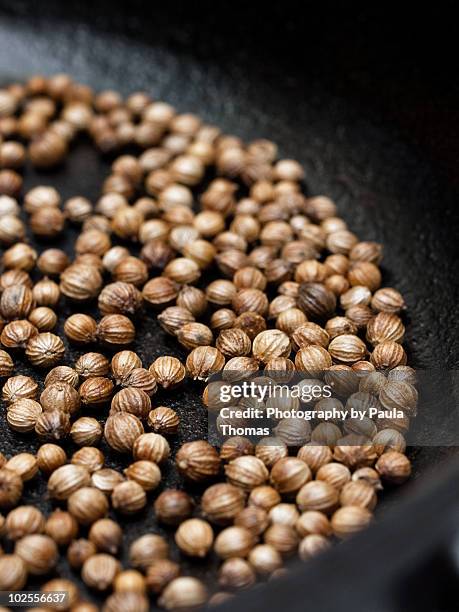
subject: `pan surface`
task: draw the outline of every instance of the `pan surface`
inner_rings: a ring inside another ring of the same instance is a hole
[[[29,2],[0,2],[0,85],[38,73],[51,74],[63,71],[99,90],[113,87],[125,94],[142,90],[174,105],[181,112],[190,111],[246,140],[264,136],[278,143],[281,156],[297,158],[305,167],[308,193],[328,195],[338,203],[339,212],[360,238],[382,242],[385,249],[383,265],[384,284],[399,288],[408,303],[406,347],[411,365],[421,368],[453,369],[458,366],[457,305],[457,239],[459,228],[454,170],[457,150],[457,114],[446,115],[436,102],[446,100],[454,110],[458,97],[429,63],[419,74],[397,51],[397,25],[392,48],[388,55],[369,41],[379,15],[360,13],[350,16],[342,12],[330,21],[325,8],[304,20],[299,17],[300,3],[287,3],[281,8],[244,7],[244,12],[224,4],[211,14],[206,2],[198,8],[175,2],[173,7],[151,8],[139,2],[122,3],[116,12],[112,2],[102,2],[90,7],[82,3],[40,3],[39,14],[33,14]],[[39,184],[54,184],[64,199],[81,194],[95,201],[100,195],[101,176],[109,173],[109,161],[100,159],[86,142],[80,142],[64,168],[46,174],[27,171],[25,190]],[[178,395],[155,395],[154,402],[177,408],[182,420],[182,431],[172,443],[173,451],[185,440],[203,438],[207,431],[206,415],[199,405],[200,388],[188,387]],[[184,357],[179,346],[150,317],[138,325],[136,349],[146,365],[163,353]],[[453,447],[413,449],[415,477],[456,452]],[[35,440],[13,435],[1,418],[1,450],[7,454],[36,446]],[[148,529],[164,533],[154,522],[150,505],[140,520],[126,521],[127,543]],[[34,503],[48,511],[51,506],[42,482],[29,486],[23,503]],[[180,486],[180,481],[171,466],[166,466],[163,487]],[[443,427],[441,405],[437,414],[425,415],[425,427]],[[107,450],[107,465],[121,467],[123,462]],[[68,346],[67,357],[70,363],[83,352]],[[198,571],[204,576],[216,560],[198,566]],[[383,19],[374,31],[382,38],[386,24]],[[76,578],[63,563],[59,572]],[[431,84],[423,78],[426,74],[436,77]]]

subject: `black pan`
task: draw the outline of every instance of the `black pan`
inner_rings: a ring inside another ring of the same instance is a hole
[[[398,288],[407,299],[407,349],[411,363],[419,368],[454,370],[458,362],[457,309],[457,250],[459,223],[457,212],[458,90],[451,85],[454,78],[452,23],[445,14],[391,15],[387,6],[380,10],[363,6],[315,5],[302,2],[285,2],[278,5],[176,2],[157,6],[135,0],[119,3],[50,2],[30,3],[18,0],[0,0],[0,83],[23,79],[33,73],[49,74],[64,71],[97,89],[114,88],[125,94],[141,89],[176,106],[181,111],[190,111],[247,140],[264,136],[277,142],[282,156],[297,158],[305,166],[307,192],[333,196],[350,228],[364,239],[381,241],[386,249],[383,265],[384,283]],[[352,543],[297,571],[291,578],[257,590],[241,599],[240,609],[307,609],[307,592],[311,593],[311,609],[339,609],[338,594],[350,604],[358,586],[361,592],[354,609],[371,610],[362,581],[368,572],[369,584],[379,585],[378,602],[394,585],[394,580],[377,581],[368,564],[358,564],[357,550],[386,543],[374,562],[383,568],[400,549],[409,549],[416,535],[408,527],[414,523],[426,530],[430,517],[408,518],[408,512],[416,511],[416,494],[434,511],[433,493],[418,484],[418,491],[402,493],[409,507],[400,506],[393,517]],[[46,174],[27,172],[25,190],[41,182],[56,185],[64,199],[79,194],[97,200],[102,172],[108,175],[109,161],[100,158],[85,141],[78,143],[66,167]],[[455,420],[450,418],[455,406],[439,406],[425,415],[422,428],[439,428],[438,441],[449,432],[449,444],[413,448],[414,479],[422,482],[431,468],[430,487],[438,477],[438,466],[455,461]],[[172,445],[175,450],[183,440],[203,437],[207,430],[206,415],[199,405],[198,386],[176,396],[155,396],[155,401],[167,402],[181,413],[183,429]],[[137,349],[146,364],[164,352],[184,357],[180,349],[151,319],[139,324]],[[125,522],[127,543],[148,529],[164,533],[155,523],[150,507],[139,519]],[[0,449],[7,453],[32,447],[36,441],[12,434],[2,420]],[[48,510],[51,506],[42,483],[29,486],[24,500]],[[181,484],[171,467],[165,469],[165,488]],[[447,483],[442,490],[448,514],[458,509],[446,494],[451,488]],[[397,542],[387,538],[389,520],[397,524]],[[358,568],[359,579],[339,582],[353,567]],[[210,575],[214,559],[196,569],[203,576]],[[118,467],[124,463],[107,451],[108,464]],[[396,598],[375,609],[397,609]],[[312,596],[312,585],[323,584],[325,591]],[[429,560],[439,539],[432,534]],[[82,353],[68,347],[69,361]],[[59,571],[76,578],[63,563]],[[433,609],[426,599],[417,609]],[[441,41],[433,45],[434,33],[441,32]],[[403,557],[403,572],[413,560]],[[390,494],[389,504],[398,506],[397,498]],[[418,560],[427,550],[416,548]],[[333,568],[333,577],[326,577],[328,567]],[[441,529],[450,529],[446,519]]]

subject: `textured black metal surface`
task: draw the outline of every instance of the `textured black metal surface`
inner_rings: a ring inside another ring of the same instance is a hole
[[[116,12],[112,2],[101,2],[97,6],[80,3],[32,3],[0,0],[0,82],[21,79],[35,72],[50,74],[65,71],[98,89],[113,87],[126,94],[141,89],[175,105],[181,111],[190,111],[246,139],[266,136],[279,144],[281,155],[300,159],[306,170],[306,183],[310,194],[326,193],[335,199],[350,228],[364,239],[376,239],[385,245],[384,282],[400,289],[407,300],[407,345],[411,362],[418,367],[458,367],[457,304],[457,240],[459,225],[456,209],[457,188],[451,175],[456,159],[457,91],[448,88],[447,69],[436,70],[435,53],[416,43],[413,50],[403,38],[405,21],[393,23],[379,15],[338,13],[333,20],[325,8],[303,20],[299,16],[299,3],[283,3],[281,8],[245,6],[243,11],[223,3],[218,12],[206,13],[207,4],[153,8],[136,1],[124,4]],[[76,147],[66,169],[48,174],[27,174],[26,189],[41,183],[56,185],[64,198],[81,193],[94,201],[99,195],[101,173],[110,167],[83,143]],[[171,443],[175,449],[181,440],[203,437],[207,424],[198,404],[198,389],[187,388],[185,392],[168,397],[154,396],[154,403],[168,403],[179,410],[183,422],[180,436]],[[174,341],[161,332],[152,317],[139,324],[136,347],[147,366],[159,353],[182,354]],[[447,459],[455,449],[426,448],[413,451],[416,479],[431,465]],[[1,448],[6,454],[35,445],[33,438],[18,438],[1,423]],[[126,535],[128,543],[149,527],[157,531],[150,505],[142,518],[127,522]],[[27,488],[26,500],[50,508],[42,483]],[[165,486],[174,486],[178,480],[173,469],[165,467]],[[428,426],[442,427],[441,416],[429,415]],[[410,30],[418,44],[422,38],[416,26]],[[81,353],[69,348],[67,356],[70,362]],[[122,465],[118,457],[108,454],[109,464]],[[204,574],[209,566],[203,563],[199,570]]]

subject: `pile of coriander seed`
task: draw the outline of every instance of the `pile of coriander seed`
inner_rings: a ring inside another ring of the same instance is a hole
[[[382,486],[402,483],[410,476],[411,464],[405,453],[405,436],[417,405],[416,377],[404,350],[403,297],[396,289],[382,286],[382,245],[358,239],[337,214],[336,204],[326,196],[306,197],[303,168],[296,160],[279,159],[276,144],[262,139],[247,143],[142,92],[124,98],[113,90],[97,93],[62,74],[47,78],[39,76],[0,89],[0,339],[1,415],[18,439],[39,439],[39,450],[0,459],[0,591],[22,590],[40,576],[42,592],[67,591],[70,612],[92,612],[99,609],[79,589],[78,576],[91,591],[104,597],[104,612],[147,611],[152,604],[170,610],[216,604],[257,582],[283,576],[290,559],[306,561],[369,525]],[[226,440],[217,448],[204,439],[190,439],[173,454],[170,443],[181,427],[179,412],[154,401],[157,390],[179,394],[191,379],[202,385],[203,404],[212,410],[210,378],[215,374],[260,373],[281,380],[295,371],[333,386],[335,396],[319,400],[322,407],[401,409],[404,417],[313,423],[293,418],[280,419],[273,436],[256,443],[240,435]],[[101,178],[100,198],[94,203],[79,195],[63,202],[54,186],[43,184],[23,192],[23,174],[30,165],[43,170],[62,165],[81,139],[89,139],[102,154],[111,158],[111,174]],[[187,353],[186,360],[163,354],[148,365],[131,349],[139,323],[155,320]],[[150,514],[167,535],[148,531],[129,544],[125,566],[119,560],[125,549],[123,517]],[[35,506],[21,504],[22,493],[33,479],[45,479],[54,510],[48,516]],[[219,558],[218,574],[210,585],[192,575],[189,561],[210,555]],[[71,225],[80,231],[69,255],[52,243],[65,237]],[[124,469],[108,468],[101,444],[120,456]],[[162,487],[164,466],[177,471],[178,489]],[[58,576],[56,565],[65,556],[76,580]],[[70,344],[82,353],[73,364],[65,355]],[[35,375],[21,374],[22,359],[29,363]]]

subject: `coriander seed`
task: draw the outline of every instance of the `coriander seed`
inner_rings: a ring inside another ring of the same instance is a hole
[[[15,554],[3,554],[0,558],[0,590],[11,590],[13,591],[22,589],[26,585],[28,571],[25,563],[19,555]]]
[[[37,419],[35,425],[35,431],[39,438],[43,440],[56,441],[63,439],[67,436],[70,430],[70,418],[68,413],[57,410],[49,410],[40,414]]]
[[[283,564],[281,555],[271,544],[259,544],[251,550],[248,556],[248,561],[259,575],[265,576],[270,574],[281,567]]]
[[[133,541],[129,548],[129,560],[131,565],[135,568],[144,571],[154,562],[161,559],[167,559],[169,556],[169,546],[166,540],[162,537],[156,534],[146,534]]]
[[[122,482],[125,480],[122,474],[113,469],[109,468],[103,468],[92,473],[91,478],[91,483],[92,485],[106,494],[111,494],[116,485]]]
[[[207,589],[201,581],[195,578],[189,577],[177,577],[170,582],[163,591],[158,601],[159,605],[167,610],[180,609],[186,609],[203,606],[206,602],[208,598]]]
[[[284,457],[275,462],[271,470],[270,480],[272,485],[283,495],[292,495],[298,492],[311,478],[311,472],[307,464],[300,459],[293,457]]]
[[[10,355],[4,350],[0,350],[0,377],[10,377],[12,373],[14,368],[14,364],[12,359]]]
[[[203,440],[198,440],[183,444],[176,454],[176,464],[179,471],[188,479],[192,481],[200,482],[217,475],[220,468],[220,459],[216,450],[207,442]]]
[[[103,387],[103,391],[104,401],[108,400],[111,394],[113,388],[111,382],[104,379],[100,381],[100,377],[106,376],[109,372],[110,364],[107,358],[100,353],[90,352],[80,356],[75,363],[75,370],[77,375],[86,381],[88,379],[97,379],[97,382],[92,382],[83,387],[83,394],[88,396],[89,403],[93,403],[93,398],[98,387]],[[80,396],[81,394],[81,386],[80,388]]]
[[[51,498],[59,500],[64,500],[69,498],[71,494],[79,489],[90,485],[90,475],[87,469],[79,465],[67,464],[57,468],[53,471],[48,481],[48,492]]]
[[[103,433],[102,425],[94,417],[81,417],[72,424],[70,431],[70,436],[75,444],[79,446],[91,446],[98,443],[102,437]]]
[[[14,319],[26,319],[35,305],[32,292],[29,288],[23,285],[13,285],[4,289],[0,299],[0,312],[3,318],[7,320]]]
[[[40,367],[48,367],[53,366],[63,358],[65,352],[65,348],[61,338],[48,332],[44,332],[30,339],[27,345],[25,353],[32,365]]]
[[[176,335],[182,326],[195,321],[194,317],[187,309],[176,306],[172,306],[165,309],[158,317],[158,321],[163,329],[170,334]]]
[[[296,522],[295,527],[300,537],[304,538],[305,536],[314,534],[329,537],[332,533],[332,528],[328,518],[324,513],[317,511],[312,510],[303,512]]]
[[[32,310],[28,317],[29,321],[32,325],[36,327],[39,332],[44,332],[53,330],[56,326],[58,321],[56,313],[50,308],[46,307],[37,307]]]
[[[170,356],[163,356],[156,359],[149,368],[159,385],[166,389],[172,388],[182,382],[185,377],[186,372],[185,368],[178,358]]]
[[[103,453],[98,449],[94,447],[90,446],[84,446],[77,451],[73,454],[71,459],[71,463],[75,465],[80,465],[84,467],[91,473],[100,469],[103,467],[105,459]]]
[[[42,411],[41,405],[36,401],[29,399],[22,399],[11,404],[7,412],[6,417],[8,424],[12,429],[21,433],[25,433],[31,431],[35,428],[36,422]]]
[[[51,515],[47,519],[44,528],[45,533],[53,539],[58,546],[67,546],[77,537],[78,531],[78,523],[74,516],[68,512],[58,509],[53,511]]]
[[[119,352],[114,355],[111,361],[111,371],[117,383],[119,384],[126,379],[132,373],[134,369],[142,367],[142,363],[138,355],[132,351],[125,350]]]
[[[100,341],[109,346],[120,346],[132,343],[135,337],[135,327],[128,317],[120,314],[110,314],[103,317],[100,321],[97,328],[97,334]]]
[[[193,380],[206,380],[212,375],[222,370],[225,362],[225,359],[223,355],[218,349],[211,346],[198,346],[189,353],[186,362],[186,370]]]
[[[37,457],[38,467],[44,474],[49,475],[57,469],[65,464],[67,460],[66,452],[61,447],[54,444],[42,444],[38,450]]]
[[[4,468],[10,470],[19,475],[24,482],[32,479],[38,473],[38,463],[35,455],[26,452],[22,452],[13,456],[5,463]]]
[[[177,433],[178,428],[180,421],[179,415],[171,408],[163,406],[154,409],[149,412],[147,420],[149,426],[156,433],[163,434],[173,434]]]
[[[99,591],[105,591],[112,585],[116,576],[121,570],[120,562],[111,555],[104,553],[98,553],[91,556],[84,561],[81,572],[82,579],[87,586]]]
[[[95,267],[82,264],[73,264],[67,267],[61,275],[60,290],[67,297],[76,301],[84,301],[92,299],[98,295],[102,286],[102,278],[99,271]]]
[[[80,313],[78,314],[74,314],[67,318],[64,325],[64,334],[72,341],[79,344],[87,344],[95,341],[97,332],[97,323],[93,318],[85,314]]]
[[[373,510],[376,505],[377,500],[374,487],[364,482],[359,482],[351,481],[344,485],[340,493],[340,502],[341,506],[356,506],[368,509],[369,511]]]
[[[125,453],[131,452],[137,439],[144,433],[144,429],[142,423],[135,415],[125,412],[115,412],[109,416],[105,424],[104,431],[105,438],[109,446],[118,452]]]
[[[144,368],[135,368],[129,375],[128,377],[121,382],[121,387],[129,387],[137,389],[144,392],[149,396],[153,395],[157,390],[157,384],[155,378],[152,373]]]
[[[125,476],[130,480],[137,482],[146,492],[157,488],[161,480],[161,473],[159,467],[152,461],[141,460],[133,463],[127,468],[124,471]]]
[[[283,332],[279,330],[267,330],[261,332],[254,338],[252,348],[254,357],[265,363],[276,357],[288,357],[291,350],[291,344],[287,335]]]
[[[147,500],[145,491],[139,483],[132,480],[119,483],[115,486],[111,495],[111,500],[113,508],[123,514],[133,514],[138,512],[145,507]]]
[[[151,408],[151,401],[148,395],[142,390],[132,387],[125,387],[112,397],[110,415],[119,412],[124,412],[132,414],[136,416],[141,420],[145,420]]]
[[[11,404],[22,399],[36,399],[38,392],[38,384],[31,377],[19,375],[8,378],[2,389],[2,400],[8,404]]]
[[[240,487],[246,490],[250,490],[263,484],[267,479],[269,474],[267,469],[261,460],[252,456],[248,455],[239,457],[231,461],[225,468],[225,473],[230,483]]]
[[[302,561],[305,561],[329,549],[331,545],[329,540],[322,535],[318,534],[311,534],[304,537],[299,544],[298,550],[299,556]]]
[[[146,571],[146,584],[150,592],[157,594],[161,593],[170,582],[179,576],[180,572],[180,566],[176,563],[168,559],[157,559],[150,564]]]
[[[233,485],[225,483],[219,483],[209,487],[204,493],[201,499],[201,506],[203,514],[211,522],[217,524],[226,524],[230,522],[243,510],[245,503],[245,496],[241,489]]]
[[[17,540],[27,535],[37,533],[42,533],[45,526],[45,519],[41,511],[33,506],[20,506],[9,512],[6,518],[4,527],[7,537],[12,540]]]
[[[348,537],[368,526],[371,520],[372,516],[371,512],[365,508],[357,506],[346,506],[337,510],[333,515],[331,519],[331,525],[334,533],[338,538],[343,539]]]
[[[59,410],[73,415],[77,412],[80,406],[80,396],[77,390],[75,389],[69,384],[65,382],[56,382],[46,387],[40,396],[40,402],[43,410]]]
[[[239,526],[232,526],[224,529],[219,533],[215,540],[214,550],[221,559],[227,559],[233,557],[246,557],[252,548],[254,543],[254,538],[252,533],[246,528]]]
[[[234,525],[248,529],[256,539],[262,534],[269,525],[268,513],[263,508],[253,505],[249,505],[240,511],[236,516],[234,520]]]
[[[411,474],[411,464],[409,459],[403,454],[397,451],[392,451],[392,450],[382,454],[379,458],[375,465],[375,467],[382,479],[388,482],[396,484],[400,484],[407,480]]]
[[[15,554],[19,556],[24,562],[29,573],[36,575],[41,575],[47,573],[54,568],[58,560],[58,550],[55,542],[49,536],[40,534],[33,534],[25,536],[17,541],[15,547]]]
[[[168,442],[162,435],[154,433],[142,433],[135,441],[132,449],[133,455],[136,460],[148,460],[158,464],[167,460],[170,454],[170,447]]]
[[[375,491],[382,490],[383,486],[382,488],[380,477],[378,473],[375,469],[367,467],[363,467],[355,471],[352,476],[352,482],[363,482],[373,487]]]
[[[99,294],[98,301],[99,310],[103,315],[116,314],[131,316],[135,315],[140,309],[142,305],[142,296],[139,290],[133,284],[125,282],[117,281],[117,282],[106,285]]]
[[[296,503],[301,511],[314,510],[321,511],[327,514],[334,510],[338,503],[338,491],[331,485],[323,481],[313,481],[304,485],[297,494]]]
[[[265,543],[271,546],[283,556],[289,556],[296,552],[298,545],[298,535],[293,527],[280,523],[273,523],[265,532],[263,538]]]
[[[113,389],[113,383],[107,378],[99,376],[95,376],[86,379],[80,387],[79,392],[81,399],[82,404],[97,405],[106,403],[110,399]],[[81,375],[81,372],[76,371]]]
[[[320,467],[317,471],[316,476],[316,480],[325,482],[329,484],[339,491],[351,480],[351,473],[348,467],[340,463],[330,462]]]
[[[211,526],[205,521],[197,518],[185,520],[179,527],[175,534],[175,541],[180,550],[187,555],[193,557],[205,557],[213,544],[214,536]]]
[[[136,570],[124,570],[117,575],[114,582],[114,589],[116,593],[144,593],[146,590],[146,581],[143,575]],[[137,606],[136,609],[140,609]]]
[[[71,542],[67,551],[67,557],[70,566],[74,569],[81,569],[86,560],[95,555],[97,551],[96,546],[91,542],[85,539],[81,538],[81,539],[74,540]]]
[[[16,348],[25,349],[31,339],[38,335],[38,329],[27,320],[17,320],[9,323],[4,327],[1,333],[0,338],[1,343],[7,348]]]
[[[167,489],[156,498],[154,505],[154,511],[159,521],[169,525],[177,525],[189,518],[193,510],[193,503],[189,495],[182,491],[171,489]]]
[[[101,518],[92,523],[89,531],[88,538],[91,543],[94,544],[98,551],[108,553],[114,555],[117,553],[122,541],[122,537],[123,533],[121,528],[118,523],[108,518]]]
[[[49,371],[45,379],[44,383],[46,387],[56,382],[63,382],[67,383],[73,387],[76,388],[79,382],[79,378],[78,374],[74,369],[67,366],[57,366]]]
[[[372,441],[378,456],[389,450],[392,450],[404,453],[406,448],[406,441],[402,433],[396,429],[386,428],[380,430],[374,437]]]

